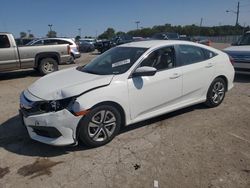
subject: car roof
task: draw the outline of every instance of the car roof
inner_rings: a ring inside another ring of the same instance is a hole
[[[197,43],[185,41],[177,40],[150,40],[146,41],[142,41],[127,43],[119,46],[126,47],[132,47],[149,48],[154,48],[163,46],[168,45],[185,44],[189,45],[193,45],[197,46]]]
[[[62,40],[67,41],[74,42],[74,40],[70,38],[40,38],[35,41],[42,40]]]
[[[124,44],[118,46],[123,47],[134,47],[143,48],[154,49],[170,45],[190,45],[195,46],[209,50],[214,52],[220,54],[222,51],[206,45],[193,42],[189,41],[179,40],[150,40],[146,41],[141,41],[128,43]]]

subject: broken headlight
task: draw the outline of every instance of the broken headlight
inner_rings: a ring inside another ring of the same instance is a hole
[[[72,98],[65,98],[67,99],[55,100],[50,101],[42,102],[39,104],[39,108],[41,111],[48,112],[53,112],[62,110],[66,108],[69,108],[74,101],[74,99]]]

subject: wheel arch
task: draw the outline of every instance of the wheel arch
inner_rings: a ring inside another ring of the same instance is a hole
[[[95,108],[96,107],[103,105],[109,105],[116,108],[120,113],[121,115],[121,122],[122,120],[121,127],[127,126],[126,125],[126,115],[124,110],[121,105],[116,102],[112,101],[102,101],[104,102],[100,102],[91,107],[90,110]],[[83,116],[79,122],[76,129],[76,140],[78,140],[79,136],[81,122],[84,121],[85,116]]]
[[[56,52],[47,52],[45,53],[40,53],[36,55],[35,60],[35,67],[39,67],[38,66],[42,59],[47,58],[52,58],[56,60],[58,65],[60,61],[60,55]]]

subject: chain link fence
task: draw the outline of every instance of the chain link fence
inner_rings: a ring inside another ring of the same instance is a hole
[[[229,44],[237,42],[241,36],[242,35],[232,35],[230,36],[221,36],[207,37],[207,38],[213,42],[218,43],[231,43]]]

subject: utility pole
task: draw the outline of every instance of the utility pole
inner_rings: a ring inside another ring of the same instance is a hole
[[[240,1],[238,1],[237,6],[237,10],[236,11],[232,10],[226,10],[227,13],[231,12],[232,13],[236,14],[236,22],[235,26],[238,26],[239,25],[239,21],[240,7]]]
[[[79,34],[80,38],[81,36],[81,28],[78,28]]]
[[[135,22],[137,26],[137,30],[138,30],[140,21],[135,21]]]
[[[201,30],[203,22],[203,18],[201,18],[200,23],[199,34],[201,37]]]
[[[238,0],[237,9],[236,15],[237,13],[236,22],[236,26],[240,25],[239,24],[238,19],[239,21],[239,11],[240,3]]]
[[[200,29],[202,26],[203,22],[203,18],[201,18],[200,23]]]

